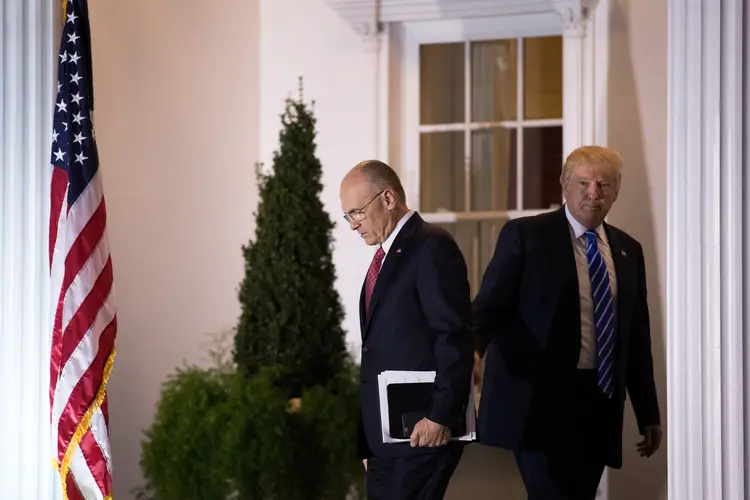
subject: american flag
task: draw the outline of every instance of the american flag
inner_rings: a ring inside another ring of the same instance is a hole
[[[93,123],[93,91],[90,34],[86,0],[67,0],[63,9],[64,26],[59,50],[57,95],[53,123],[49,251],[53,309],[50,392],[52,440],[55,452],[54,463],[59,473],[65,500],[98,500],[111,498],[112,488],[106,387],[115,355],[114,345],[117,327],[112,266],[106,231],[106,212]]]

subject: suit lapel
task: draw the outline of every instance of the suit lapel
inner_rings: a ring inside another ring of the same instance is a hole
[[[554,268],[557,270],[559,287],[555,288],[560,291],[555,306],[561,306],[562,310],[570,311],[569,319],[571,331],[580,332],[581,325],[580,296],[578,270],[570,225],[564,206],[558,211],[558,221],[555,225],[554,238],[551,244],[554,253],[550,258],[559,260]]]
[[[366,318],[365,303],[365,291],[366,277],[362,284],[359,303],[360,330],[362,339],[364,339],[365,325]]]
[[[563,208],[544,217],[544,225],[535,229],[532,234],[539,235],[527,241],[526,256],[526,264],[530,280],[538,285],[534,287],[533,307],[525,312],[524,320],[542,343],[547,344],[551,330],[578,331],[580,327],[580,307],[576,264],[568,221]],[[565,327],[552,326],[552,321],[565,321]],[[564,317],[557,315],[558,310],[566,312]]]
[[[629,286],[627,281],[629,273],[627,258],[621,239],[616,231],[614,231],[605,223],[604,225],[615,269],[615,274],[617,282],[616,291],[617,295],[616,302],[616,319],[617,328],[615,334],[615,349],[617,376],[621,378],[617,385],[623,388],[624,382],[624,349],[621,348],[627,341],[626,337],[628,329],[623,323],[627,313],[626,311]]]
[[[565,210],[564,206],[558,210],[554,231],[550,233],[554,239],[551,243],[550,247],[554,255],[554,258],[559,259],[559,265],[555,266],[559,273],[559,277],[561,285],[570,284],[573,280],[578,287],[578,279],[576,261],[571,233],[570,225]]]
[[[617,231],[613,231],[605,222],[605,228],[615,268],[615,274],[617,281],[617,309],[618,335],[625,330],[621,328],[623,318],[624,318],[632,296],[631,277],[633,273],[630,267],[630,262],[622,240]]]
[[[407,246],[409,240],[418,226],[423,222],[420,216],[415,212],[401,229],[394,240],[386,256],[374,288],[370,302],[369,313],[363,315],[365,318],[363,332],[363,340],[367,338],[372,319],[382,298],[386,295],[387,290],[392,283],[402,263]],[[364,312],[364,286],[361,301],[361,311]]]

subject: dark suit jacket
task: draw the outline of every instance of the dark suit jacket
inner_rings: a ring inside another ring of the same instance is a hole
[[[478,440],[485,444],[511,449],[550,444],[566,434],[566,402],[570,401],[571,380],[575,373],[581,346],[579,289],[576,265],[568,221],[564,207],[554,212],[508,221],[500,232],[495,252],[473,305],[475,341],[480,354],[487,350],[484,379],[478,417]],[[616,447],[608,454],[611,467],[621,467],[622,419],[625,397],[629,394],[640,428],[660,423],[660,416],[654,380],[644,258],[640,244],[624,232],[610,225],[605,225],[617,277],[615,400],[619,406],[618,421],[613,424],[619,431]]]
[[[430,420],[448,426],[462,425],[468,403],[473,365],[473,340],[470,330],[471,302],[465,259],[449,233],[426,222],[415,212],[397,234],[385,259],[371,298],[369,317],[365,315],[364,284],[360,301],[360,314],[362,338],[361,385],[362,424],[359,431],[358,452],[360,458],[375,456],[386,458],[433,451],[428,448],[410,448],[409,443],[382,443],[377,377],[384,370],[436,371],[433,405],[427,416]]]

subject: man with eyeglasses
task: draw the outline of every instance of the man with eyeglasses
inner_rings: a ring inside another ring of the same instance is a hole
[[[470,290],[465,259],[450,233],[427,223],[415,212],[408,209],[403,188],[397,174],[385,163],[375,160],[358,163],[341,182],[340,198],[345,219],[366,243],[377,248],[362,288],[360,299],[360,321],[362,337],[361,378],[360,394],[362,414],[358,439],[358,453],[367,471],[367,500],[441,500],[463,452],[462,444],[451,440],[451,430],[464,428],[473,367],[473,339],[469,329],[471,314]],[[377,376],[385,370],[436,371],[432,405],[426,416],[414,424],[410,443],[382,443]]]

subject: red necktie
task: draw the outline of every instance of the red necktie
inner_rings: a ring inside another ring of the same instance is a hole
[[[380,247],[375,254],[367,273],[365,285],[365,303],[366,313],[369,313],[369,307],[372,293],[380,271],[382,262],[385,256],[384,250]]]

